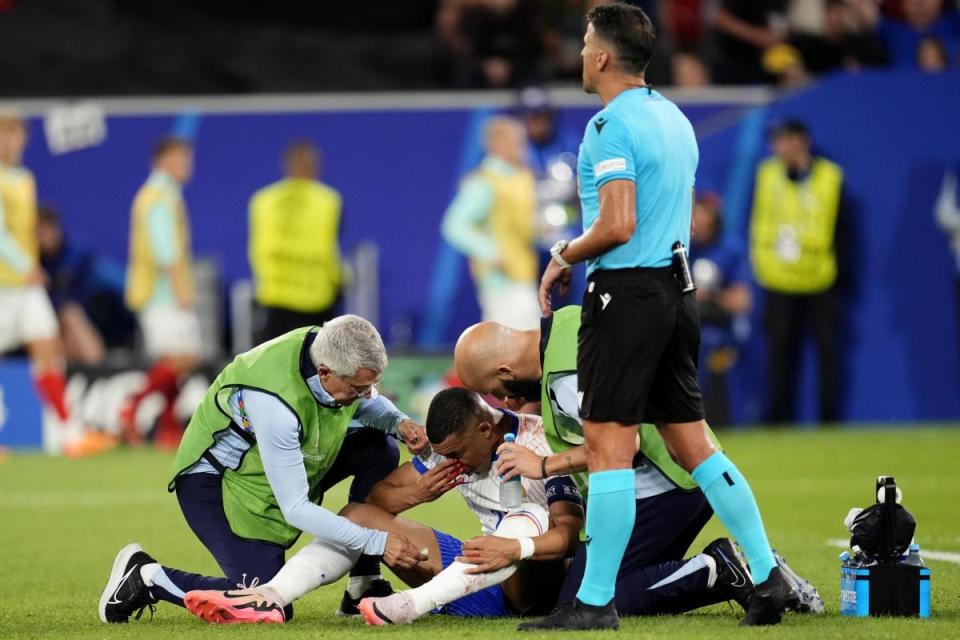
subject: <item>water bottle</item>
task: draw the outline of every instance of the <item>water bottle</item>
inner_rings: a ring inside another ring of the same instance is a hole
[[[920,556],[920,544],[913,543],[908,546],[908,553],[906,558],[902,562],[907,565],[921,567],[926,567]]]
[[[519,475],[505,481],[501,481],[500,486],[500,502],[501,506],[507,509],[515,508],[521,505],[523,501],[521,479]],[[514,433],[507,433],[504,437],[504,441],[510,443],[515,442],[516,439]]]

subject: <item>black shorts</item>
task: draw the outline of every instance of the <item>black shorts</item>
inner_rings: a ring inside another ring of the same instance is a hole
[[[619,422],[623,424],[693,422],[704,418],[702,399],[697,379],[698,354],[700,341],[699,312],[694,292],[683,295],[670,267],[594,271],[589,278],[583,302],[578,344],[577,368],[581,398],[580,417],[596,422]]]

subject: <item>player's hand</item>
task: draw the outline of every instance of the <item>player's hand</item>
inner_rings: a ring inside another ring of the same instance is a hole
[[[544,317],[550,316],[552,312],[552,304],[551,299],[554,288],[559,287],[559,291],[561,295],[566,295],[571,279],[571,269],[563,267],[552,258],[546,268],[542,277],[538,294],[541,310]]]
[[[464,543],[461,556],[457,557],[457,561],[477,566],[466,569],[465,573],[470,574],[486,573],[510,566],[520,560],[520,544],[517,539],[489,535],[476,537]]]
[[[435,500],[452,489],[462,484],[465,480],[463,467],[459,460],[449,459],[429,470],[417,479],[417,498],[418,504]]]
[[[497,472],[501,477],[502,482],[518,476],[534,479],[542,479],[541,467],[543,457],[525,446],[514,443],[504,442],[497,450]]]
[[[430,445],[424,427],[410,420],[403,420],[398,426],[398,432],[411,454],[415,455],[421,453]]]
[[[384,550],[383,559],[386,564],[392,568],[397,567],[407,569],[413,568],[418,562],[427,560],[427,556],[414,546],[405,536],[394,533],[388,533],[386,545]]]

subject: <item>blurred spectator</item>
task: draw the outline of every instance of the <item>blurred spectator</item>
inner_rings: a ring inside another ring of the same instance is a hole
[[[921,40],[917,52],[917,65],[922,71],[933,73],[941,72],[947,69],[949,62],[948,54],[942,42],[936,38],[929,37]]]
[[[785,88],[794,88],[804,85],[809,81],[810,77],[800,53],[796,48],[788,44],[782,43],[768,48],[763,53],[762,58],[763,68],[769,77],[773,78],[778,86]]]
[[[763,51],[782,42],[785,36],[785,27],[782,16],[785,6],[785,0],[719,0],[714,16],[711,43],[711,76],[717,84],[752,84],[764,82],[767,78],[761,63]]]
[[[290,144],[283,155],[284,178],[256,192],[251,199],[249,207],[249,257],[255,285],[255,299],[257,303],[255,326],[255,342],[259,344],[299,327],[324,323],[335,316],[335,307],[343,280],[339,244],[342,199],[338,192],[320,181],[321,163],[320,151],[311,142],[302,140]]]
[[[921,44],[926,39],[933,38],[939,41],[946,52],[947,59],[955,60],[960,52],[960,12],[955,8],[945,9],[943,0],[903,0],[902,6],[904,22],[883,17],[879,23],[877,33],[884,43],[894,66],[917,66],[921,59]]]
[[[699,57],[691,53],[681,51],[674,54],[671,58],[671,73],[673,85],[680,87],[704,87],[709,85],[711,81],[708,67]]]
[[[752,305],[749,268],[743,247],[723,234],[720,198],[713,193],[698,194],[693,213],[694,230],[690,255],[701,319],[700,381],[704,394],[705,411],[712,425],[722,426],[731,423],[730,400],[726,376],[738,358],[738,342],[734,335],[734,319],[750,312]]]
[[[115,446],[115,440],[106,435],[90,431],[75,433],[71,427],[71,413],[66,404],[64,358],[56,316],[44,287],[47,276],[38,261],[36,185],[33,174],[21,164],[28,138],[27,123],[15,114],[0,114],[0,353],[20,347],[25,347],[29,358],[35,387],[43,406],[59,419],[57,432],[65,455],[74,457],[98,453]]]
[[[580,80],[582,69],[581,52],[583,45],[583,27],[586,13],[596,5],[603,4],[606,0],[545,0],[543,3],[544,21],[546,28],[543,41],[546,54],[550,63],[551,77]]]
[[[802,122],[791,120],[781,124],[773,133],[774,156],[761,162],[757,171],[750,234],[750,257],[756,281],[764,292],[764,326],[768,346],[769,421],[774,423],[793,422],[799,353],[804,331],[809,330],[816,347],[819,366],[819,419],[825,423],[839,420],[841,387],[838,335],[840,301],[836,286],[838,270],[836,233],[842,200],[843,172],[839,166],[825,158],[813,155],[809,131]]]
[[[866,66],[886,64],[886,54],[883,43],[872,30],[870,24],[866,23],[856,7],[848,0],[827,0],[823,13],[823,21],[818,33],[808,32],[800,32],[790,37],[788,42],[800,52],[806,69],[815,74],[821,74],[841,68],[851,70]]]
[[[154,441],[163,448],[176,448],[182,435],[182,427],[177,423],[174,406],[182,378],[198,364],[201,349],[199,321],[194,310],[195,294],[189,221],[181,190],[193,173],[193,146],[188,140],[165,136],[156,144],[152,156],[152,170],[146,182],[138,191],[132,204],[129,259],[126,287],[127,306],[137,314],[147,356],[153,361],[143,388],[129,398],[121,412],[120,420],[126,440],[137,444],[142,438],[137,428],[136,412],[143,399],[156,392],[163,396],[164,402]]]
[[[458,87],[482,87],[503,88],[536,82],[540,74],[539,63],[544,50],[545,30],[538,0],[441,0],[437,16],[437,32],[444,50],[441,62],[451,85]]]
[[[494,321],[516,329],[531,329],[539,325],[540,314],[537,292],[538,265],[535,247],[535,217],[536,199],[534,174],[526,165],[527,141],[523,125],[513,117],[494,117],[487,122],[484,133],[484,146],[487,154],[479,168],[464,179],[457,194],[445,214],[442,227],[443,236],[450,244],[468,256],[484,320]]]
[[[38,212],[37,237],[41,263],[49,278],[47,288],[59,322],[64,351],[67,361],[88,365],[98,364],[103,360],[105,353],[104,339],[88,315],[87,310],[96,290],[95,257],[90,251],[79,248],[66,240],[58,214],[51,207],[41,206]]]
[[[536,179],[536,233],[538,248],[538,263],[543,265],[550,260],[549,249],[554,243],[562,239],[571,239],[579,233],[580,220],[576,181],[576,163],[581,137],[574,129],[559,127],[557,111],[550,105],[548,94],[540,87],[529,87],[521,91],[516,112],[524,124],[529,144],[529,162]],[[582,287],[575,285],[569,289],[566,299],[575,300]]]

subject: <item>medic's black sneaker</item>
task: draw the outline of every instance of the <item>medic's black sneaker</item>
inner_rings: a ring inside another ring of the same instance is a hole
[[[149,607],[152,612],[157,601],[144,583],[140,572],[141,566],[157,562],[143,550],[139,544],[134,543],[121,548],[114,561],[110,576],[101,596],[99,604],[99,618],[106,623],[127,623],[131,614],[135,612],[137,621],[142,616],[143,610]]]
[[[754,591],[754,586],[748,570],[730,540],[723,538],[718,538],[704,548],[703,553],[713,558],[716,564],[716,579],[713,586],[713,590],[728,600],[735,600],[746,612],[749,608],[750,600]]]

